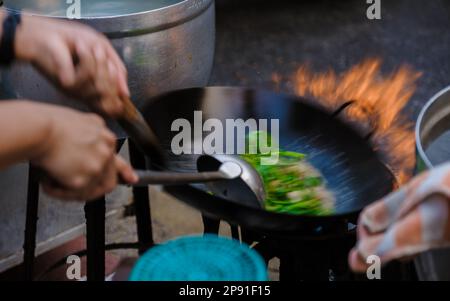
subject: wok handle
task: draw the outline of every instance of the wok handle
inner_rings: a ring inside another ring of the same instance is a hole
[[[123,101],[124,109],[124,113],[122,117],[118,119],[119,125],[125,130],[128,135],[145,154],[155,161],[158,165],[163,165],[165,158],[164,152],[158,139],[142,115],[131,100],[128,98],[124,98]]]
[[[183,173],[175,172],[165,172],[145,170],[137,170],[135,171],[139,178],[138,182],[132,185],[138,187],[152,185],[178,185],[198,183],[202,183],[225,180],[231,180],[238,177],[230,177],[220,171],[202,172]],[[65,189],[65,186],[63,185],[57,180],[51,177],[42,169],[37,169],[37,174],[39,179],[56,188]],[[119,176],[119,184],[130,186],[124,179]]]
[[[144,170],[135,170],[140,180],[132,186],[162,185],[177,185],[199,183],[203,183],[224,180],[229,180],[234,179],[229,177],[223,173],[219,171],[205,172],[181,173],[177,172],[167,172]],[[122,184],[127,184],[121,179],[118,180]]]

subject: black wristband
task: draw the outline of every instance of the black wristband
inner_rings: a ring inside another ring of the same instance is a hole
[[[0,65],[10,65],[14,61],[15,57],[15,51],[14,44],[17,26],[21,23],[21,16],[20,12],[9,12],[3,23],[3,30],[1,39],[0,44]]]

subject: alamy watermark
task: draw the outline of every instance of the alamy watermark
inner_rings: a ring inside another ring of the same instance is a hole
[[[68,6],[66,12],[66,17],[69,19],[81,19],[81,0],[66,0],[66,2]]]
[[[379,20],[382,18],[381,15],[381,0],[366,0],[366,3],[369,4],[368,9],[367,7],[366,15],[369,20]]]
[[[226,119],[224,123],[221,120],[214,118],[203,120],[203,115],[201,111],[195,111],[194,116],[193,123],[186,119],[182,118],[174,120],[171,125],[171,131],[176,133],[171,142],[171,150],[175,155],[190,154],[209,154],[207,155],[220,154],[238,155],[247,154],[262,154],[261,161],[261,165],[272,165],[277,164],[279,156],[279,119],[249,119],[245,120],[241,119]],[[270,124],[270,136],[268,133]],[[251,133],[259,133],[255,135],[251,135]]]
[[[366,258],[366,264],[368,264],[368,267],[366,271],[366,275],[369,280],[380,280],[381,278],[381,260],[379,256],[375,255],[371,255]]]
[[[71,255],[67,257],[66,262],[68,265],[66,272],[66,276],[68,280],[74,280],[79,281],[83,279],[81,273],[82,273],[81,266],[81,258],[76,255]],[[366,272],[367,279],[372,280],[381,280],[381,260],[379,256],[375,255],[371,255],[367,257],[366,262],[368,265]]]
[[[67,257],[66,262],[68,265],[66,272],[66,276],[68,280],[76,280],[78,281],[82,279],[81,272],[81,259],[79,256],[75,255],[71,255]]]

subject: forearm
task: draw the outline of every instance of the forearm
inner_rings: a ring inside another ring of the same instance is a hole
[[[30,22],[32,23],[33,19],[36,19],[36,17],[21,16],[21,24],[17,25],[15,30],[14,49],[14,59],[22,61],[31,61],[31,54],[34,54],[34,45],[28,45],[24,42],[28,39],[30,39],[29,35],[24,34],[25,29],[24,27],[32,28],[34,29],[39,27],[34,24],[29,24]],[[7,17],[8,13],[4,8],[0,8],[0,40],[2,39],[4,27],[4,22]]]
[[[0,9],[0,25],[2,25],[5,17],[6,16],[5,11],[4,9]],[[0,26],[0,40],[3,34],[3,26]]]
[[[51,119],[48,115],[46,109],[48,105],[29,102],[30,101],[0,101],[0,170],[16,163],[31,160],[40,155],[46,144],[46,139],[49,135],[51,130]]]

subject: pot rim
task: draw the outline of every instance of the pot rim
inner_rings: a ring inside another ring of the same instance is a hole
[[[119,38],[125,36],[134,36],[163,30],[186,22],[197,17],[210,7],[214,2],[214,0],[181,0],[180,2],[159,8],[146,11],[110,16],[88,16],[72,20],[81,22],[91,26],[112,38]],[[26,15],[36,16],[68,20],[68,18],[63,16],[50,16],[45,14],[23,11],[22,13]],[[5,7],[6,11],[17,11],[17,10]]]
[[[434,166],[431,162],[426,154],[422,144],[421,135],[422,126],[423,120],[428,112],[430,108],[439,98],[445,94],[450,92],[450,85],[449,85],[435,94],[425,105],[422,109],[417,120],[415,128],[415,132],[416,146],[418,154],[420,158],[426,165],[430,169],[434,167]]]

